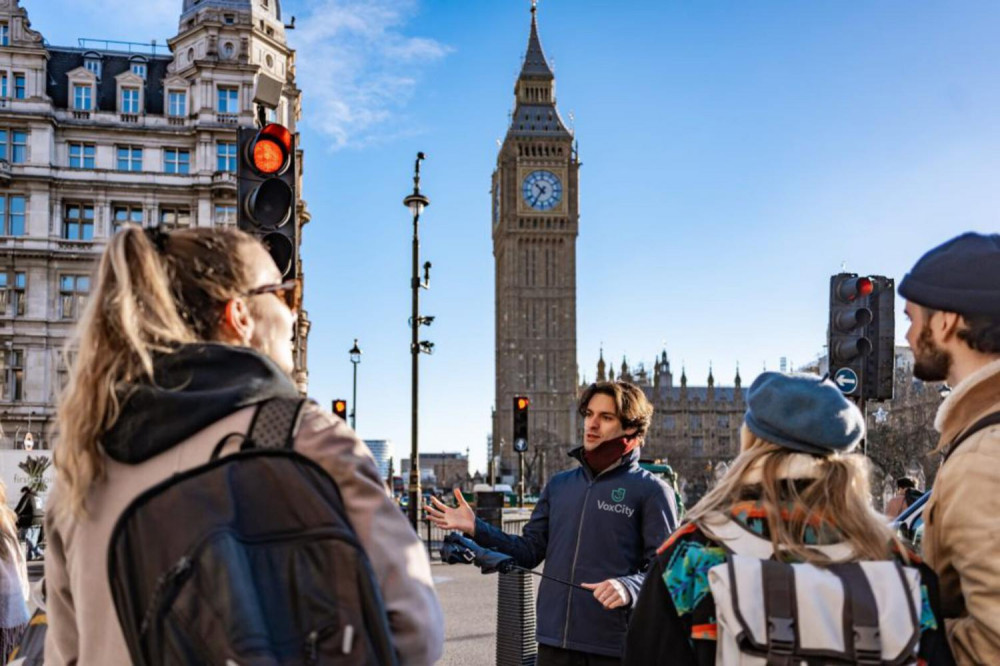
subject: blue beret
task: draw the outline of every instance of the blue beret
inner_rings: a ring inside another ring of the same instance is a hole
[[[1000,234],[987,235],[969,232],[950,240],[926,253],[904,277],[898,287],[899,294],[908,300],[926,307],[967,315],[1000,315]]]
[[[794,450],[820,456],[840,452],[849,452],[858,445],[865,433],[864,419],[858,407],[844,397],[835,384],[825,377],[809,374],[786,374],[775,372],[764,372],[752,383],[747,394],[746,424],[750,431],[763,440]]]

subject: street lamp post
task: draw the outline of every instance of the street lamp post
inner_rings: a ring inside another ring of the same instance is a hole
[[[412,371],[411,444],[408,509],[411,525],[416,531],[420,515],[421,494],[418,437],[418,362],[420,353],[432,353],[433,343],[419,340],[419,329],[421,325],[430,325],[434,317],[421,317],[419,313],[419,290],[429,288],[429,273],[431,266],[430,261],[423,264],[424,280],[419,279],[419,242],[418,229],[420,215],[429,204],[429,199],[420,192],[420,163],[425,157],[424,153],[418,151],[415,163],[412,193],[404,198],[403,204],[411,210],[413,222],[412,257],[412,273],[411,288],[412,292],[411,343]]]
[[[356,430],[357,381],[357,370],[361,360],[362,351],[358,345],[358,340],[354,338],[354,345],[349,351],[350,360],[353,366],[353,384],[352,395],[351,412],[350,416],[351,420],[351,428]]]

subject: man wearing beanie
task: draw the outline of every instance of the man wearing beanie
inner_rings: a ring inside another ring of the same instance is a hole
[[[944,381],[953,389],[938,410],[934,426],[941,434],[937,450],[945,456],[925,512],[924,555],[940,579],[941,608],[946,621],[947,635],[958,664],[1000,664],[1000,235],[966,233],[927,252],[901,281],[898,292],[906,299],[905,311],[911,323],[906,337],[914,355],[914,376],[925,381]]]

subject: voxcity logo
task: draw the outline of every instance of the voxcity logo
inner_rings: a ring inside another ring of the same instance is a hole
[[[623,500],[625,496],[626,490],[625,488],[616,488],[612,493],[612,500],[617,503],[619,503]]]
[[[597,503],[599,510],[606,511],[619,514],[623,514],[630,518],[634,513],[634,509],[624,504],[618,503],[614,505],[603,500],[598,500]]]

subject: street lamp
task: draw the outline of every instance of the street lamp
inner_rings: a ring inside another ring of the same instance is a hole
[[[419,329],[421,325],[430,325],[434,317],[421,317],[419,313],[419,290],[429,288],[429,272],[432,264],[428,261],[423,265],[424,279],[420,280],[419,245],[418,228],[420,215],[429,204],[429,199],[420,192],[420,162],[425,159],[424,153],[418,151],[414,168],[413,191],[403,199],[403,203],[411,211],[413,222],[412,257],[412,316],[410,320],[411,334],[412,379],[411,442],[408,513],[412,528],[416,531],[420,515],[421,494],[418,437],[418,362],[420,353],[433,353],[433,343],[419,340]]]
[[[353,387],[351,409],[351,428],[356,430],[357,378],[357,368],[361,361],[362,350],[358,347],[358,340],[354,338],[354,345],[349,351],[350,360],[353,366]]]

